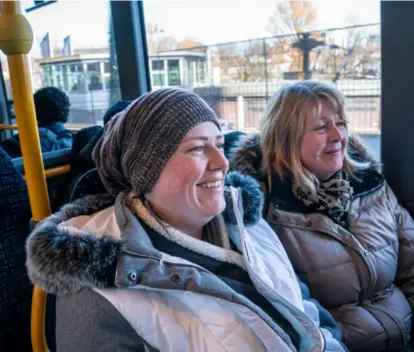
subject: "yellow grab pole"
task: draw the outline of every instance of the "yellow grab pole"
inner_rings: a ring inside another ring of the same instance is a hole
[[[33,34],[30,25],[21,12],[20,2],[3,0],[0,4],[0,48],[7,57],[19,135],[32,214],[35,221],[39,221],[51,214],[49,202],[36,119],[34,105],[28,54],[33,43]],[[31,333],[33,352],[44,352],[48,351],[45,335],[45,316],[46,294],[39,288],[35,286],[32,300]]]

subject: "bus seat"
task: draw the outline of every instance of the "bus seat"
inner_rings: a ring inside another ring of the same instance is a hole
[[[71,169],[73,173],[77,175],[82,174],[95,167],[94,163],[92,159],[92,152],[96,144],[102,135],[104,129],[100,126],[90,126],[80,130],[75,136],[73,142],[71,152]]]
[[[51,207],[52,212],[56,212],[62,205],[64,205],[67,198],[67,184],[70,183],[72,175],[69,173],[60,176],[49,179],[47,181],[49,200]],[[71,164],[71,148],[68,148],[59,150],[45,153],[42,153],[44,168],[47,169],[59,166]],[[13,163],[17,170],[24,174],[23,158],[14,158]]]
[[[96,168],[94,168],[79,176],[71,189],[68,201],[71,202],[78,199],[90,194],[107,193],[100,178],[98,172]]]
[[[25,243],[30,231],[30,225],[31,213],[26,183],[20,173],[16,170],[10,157],[4,150],[0,148],[0,287],[0,350],[31,351],[30,325],[31,302],[33,287],[26,273],[25,259]]]
[[[12,350],[25,351],[32,351],[30,332],[30,322],[33,287],[27,275],[25,249],[26,239],[30,232],[31,213],[27,185],[19,169],[23,170],[23,162],[21,158],[13,159],[0,147],[0,287],[0,351]],[[55,297],[48,294],[46,313],[46,336],[50,352],[55,351]]]
[[[93,181],[89,182],[90,176],[87,172],[95,168],[92,158],[92,153],[93,149],[103,132],[103,127],[99,126],[89,126],[78,131],[74,138],[71,153],[71,165],[69,191],[66,195],[66,202],[79,198],[84,194],[88,194],[86,189],[81,190],[84,184],[92,183],[92,187],[100,181],[95,182]],[[77,189],[75,194],[72,194],[75,189]]]
[[[65,204],[67,197],[67,186],[71,181],[71,177],[70,173],[59,176],[47,179],[47,184],[50,204],[52,213],[56,212]]]

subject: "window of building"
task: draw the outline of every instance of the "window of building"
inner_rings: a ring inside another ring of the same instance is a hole
[[[171,86],[178,86],[181,84],[180,77],[180,69],[179,60],[168,60],[168,84]]]
[[[154,86],[159,87],[163,87],[165,84],[165,80],[164,73],[154,73],[153,75],[152,73],[153,85]]]
[[[155,71],[164,71],[164,60],[152,60],[152,70]]]

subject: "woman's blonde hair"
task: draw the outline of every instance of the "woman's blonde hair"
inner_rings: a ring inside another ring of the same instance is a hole
[[[319,183],[317,178],[302,164],[300,156],[300,148],[305,129],[306,120],[309,109],[314,109],[315,117],[319,116],[321,109],[321,101],[326,100],[334,107],[347,126],[347,121],[345,113],[345,98],[337,89],[325,83],[312,81],[302,81],[282,87],[269,101],[266,114],[261,121],[263,164],[264,170],[273,170],[283,179],[289,171],[295,180],[302,188],[315,191]],[[366,169],[371,164],[358,162],[352,159],[347,150],[344,159],[343,169],[353,176],[357,170]]]

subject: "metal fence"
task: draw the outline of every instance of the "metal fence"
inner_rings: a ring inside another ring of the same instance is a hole
[[[281,36],[199,47],[182,49],[174,55],[174,51],[155,54],[156,60],[165,59],[164,86],[173,85],[169,80],[170,75],[168,61],[168,57],[174,56],[175,62],[180,61],[180,66],[174,65],[174,87],[177,81],[177,71],[179,66],[181,78],[179,86],[194,91],[207,101],[222,119],[231,121],[237,129],[249,131],[258,129],[260,120],[265,110],[267,101],[281,85],[303,79],[313,79],[326,82],[335,86],[345,94],[347,103],[346,110],[350,123],[350,129],[365,134],[380,134],[380,82],[381,78],[380,41],[380,25],[372,24]],[[101,79],[102,86],[91,87],[91,72],[82,72],[65,78],[69,83],[67,91],[72,103],[70,122],[78,124],[92,124],[101,123],[103,115],[113,100],[112,87]],[[159,66],[156,72],[150,71],[151,78],[160,77]],[[196,56],[204,64],[193,64]],[[49,84],[44,77],[40,77],[43,86]],[[105,75],[105,80],[111,81],[111,76]],[[195,53],[192,59],[188,53]],[[85,89],[71,89],[79,86]],[[111,60],[109,51],[107,61]]]
[[[220,118],[231,121],[235,129],[247,131],[253,131],[258,129],[270,95],[277,91],[280,86],[295,81],[289,80],[282,80],[279,82],[265,85],[262,83],[241,83],[228,85],[224,85],[219,87],[193,87],[191,90],[203,97],[217,113]],[[322,80],[337,87],[346,97],[346,112],[349,123],[350,130],[363,134],[376,134],[380,133],[380,79],[350,80],[346,79],[335,82]]]
[[[381,81],[380,38],[380,25],[374,24],[292,35],[267,38],[203,47],[207,60],[205,80],[190,88],[197,92],[209,102],[221,118],[231,121],[238,130],[255,130],[259,128],[259,123],[269,99],[281,85],[303,79],[313,79],[335,85],[346,97],[346,110],[350,123],[350,130],[365,134],[380,134],[380,85]],[[200,50],[200,47],[186,50]]]

